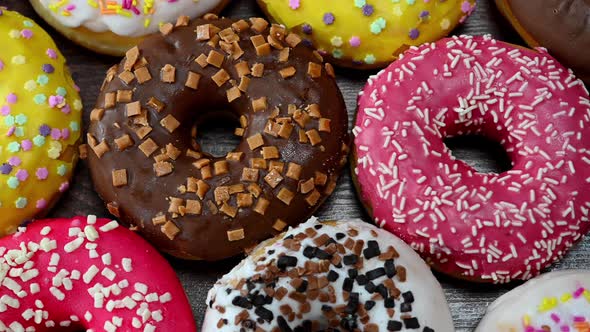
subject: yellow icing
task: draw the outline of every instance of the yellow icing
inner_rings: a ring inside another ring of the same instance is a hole
[[[32,218],[54,203],[60,191],[66,190],[78,157],[77,144],[80,138],[82,104],[74,83],[65,65],[65,60],[48,34],[31,20],[17,13],[4,10],[0,16],[0,37],[3,41],[3,49],[0,53],[0,215],[0,236],[13,232],[24,221]],[[56,132],[46,136],[48,129],[59,129],[59,137]],[[63,102],[57,95],[64,95]]]
[[[314,0],[259,0],[273,20],[288,27],[312,42],[317,49],[345,64],[356,62],[362,66],[377,67],[382,66],[396,59],[398,54],[410,46],[434,41],[446,35],[475,8],[475,0]],[[331,13],[335,19],[333,24],[326,24],[324,16]],[[353,37],[358,37],[361,44],[357,46]],[[366,6],[372,6],[372,14],[366,15],[370,9]],[[310,25],[313,33],[305,33]]]

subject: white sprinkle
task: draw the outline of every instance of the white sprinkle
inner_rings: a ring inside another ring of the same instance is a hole
[[[99,234],[96,230],[94,226],[90,225],[87,225],[84,229],[84,233],[87,239],[92,242],[98,239],[99,238]]]
[[[106,267],[101,271],[101,275],[102,275],[108,279],[109,281],[113,281],[115,279],[116,275],[116,273],[107,267]]]
[[[172,300],[172,297],[170,293],[168,292],[159,297],[160,304],[161,303],[166,303]]]
[[[132,264],[132,260],[129,258],[123,258],[122,261],[122,266],[125,272],[132,272],[133,270]]]
[[[108,232],[115,229],[119,226],[117,222],[117,221],[114,220],[100,227],[100,231],[104,232]]]
[[[51,287],[50,289],[50,293],[57,299],[60,301],[63,301],[65,298],[65,294],[55,287]]]
[[[83,281],[87,284],[89,284],[99,271],[99,269],[94,265],[93,265],[84,273],[83,277]]]
[[[40,233],[43,237],[44,236],[48,235],[51,231],[51,227],[50,226],[46,226],[44,227],[43,227]]]
[[[83,244],[84,240],[83,238],[76,238],[76,239],[68,243],[64,246],[64,251],[68,253],[70,253],[76,250]]]
[[[111,265],[112,260],[111,255],[110,253],[107,253],[103,255],[102,254],[101,258],[104,265]]]

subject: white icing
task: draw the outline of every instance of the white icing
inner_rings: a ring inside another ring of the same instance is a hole
[[[136,6],[139,10],[139,15],[127,9],[126,12],[131,13],[131,17],[115,14],[101,14],[100,9],[91,5],[92,2],[107,1],[107,0],[40,0],[41,4],[47,8],[56,4],[64,4],[55,10],[49,9],[52,15],[63,25],[70,28],[75,28],[83,26],[95,32],[101,32],[110,31],[118,35],[132,37],[138,37],[147,35],[158,31],[160,23],[175,22],[179,16],[184,15],[194,18],[203,15],[217,7],[221,2],[221,0],[179,0],[172,2],[168,0],[153,0],[153,14],[145,14],[143,8],[147,0],[135,0]],[[71,15],[67,16],[62,14],[69,6],[76,7],[70,11]],[[116,0],[117,4],[121,5],[127,0]],[[149,26],[145,26],[146,19],[150,20]]]
[[[392,245],[401,256],[394,261],[396,266],[405,266],[407,273],[407,280],[403,283],[394,276],[395,285],[401,292],[412,291],[415,300],[412,305],[411,315],[419,319],[420,329],[410,331],[422,331],[426,325],[438,332],[447,332],[454,331],[451,315],[442,288],[424,261],[404,242],[390,233],[358,220],[338,222],[335,226],[326,225],[317,232],[327,234],[334,238],[337,232],[345,233],[352,227],[360,232],[354,239],[377,240],[382,251]],[[255,273],[256,261],[262,256],[254,254],[245,259],[229,273],[220,279],[208,293],[207,305],[214,300],[213,308],[219,305],[225,307],[226,311],[222,316],[217,310],[209,308],[203,326],[203,332],[216,331],[236,331],[236,326],[232,324],[234,317],[244,309],[231,304],[233,299],[238,293],[234,291],[228,297],[225,290],[236,284],[238,280],[252,277]],[[268,262],[284,253],[298,258],[298,268],[309,260],[303,254],[303,250],[307,245],[314,246],[312,239],[307,238],[301,242],[301,250],[295,252],[284,247],[281,240],[271,244],[272,240],[262,243],[252,252],[275,250],[275,254],[267,255],[264,262]],[[381,300],[369,312],[371,323],[379,325],[379,331],[386,331],[388,320],[400,320],[399,304],[402,300],[396,300],[396,312],[391,319]],[[345,266],[339,269],[331,265],[331,270],[337,271],[340,276],[336,281],[330,283],[336,291],[336,303],[325,303],[335,306],[348,303],[342,299],[342,287],[348,268]],[[298,326],[305,320],[325,320],[321,310],[322,303],[318,300],[311,302],[311,311],[302,318],[288,323],[292,327]],[[264,306],[275,314],[272,327],[276,327],[276,319],[280,314],[279,305],[288,304],[296,311],[300,304],[286,296],[280,302],[276,298],[272,304]],[[293,235],[318,224],[317,219],[311,218],[310,220],[296,228],[289,230],[284,236]],[[359,274],[383,266],[383,262],[375,258],[364,261],[364,265]],[[359,299],[361,304],[371,299],[371,295],[361,286],[355,283],[352,291],[360,293]],[[288,289],[293,289],[289,285],[290,278],[280,278],[275,289],[283,286]],[[228,318],[231,323],[220,328],[216,327],[220,318]],[[384,276],[372,281],[377,285],[384,281],[388,276]],[[271,331],[271,325],[265,322],[260,327],[267,331]],[[250,319],[257,319],[252,308]],[[378,237],[372,236],[371,231],[378,232]]]
[[[590,304],[588,294],[568,299],[570,295],[583,288],[590,292],[590,271],[575,270],[548,273],[532,280],[516,288],[499,298],[489,306],[487,313],[477,328],[475,332],[505,332],[538,331],[544,326],[549,327],[551,331],[566,331],[575,332],[580,331],[574,327],[574,318],[578,317],[590,322]],[[548,310],[544,310],[538,306],[543,305],[545,299],[552,299],[557,301],[557,306]],[[529,320],[531,328],[527,329],[524,323],[526,316]]]

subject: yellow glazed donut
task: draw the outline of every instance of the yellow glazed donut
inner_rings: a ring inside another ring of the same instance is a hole
[[[124,56],[126,51],[136,45],[144,38],[157,32],[161,29],[169,29],[167,23],[173,24],[182,16],[196,18],[208,13],[218,13],[232,0],[29,0],[37,13],[54,28],[71,40],[95,52],[117,56]]]
[[[42,214],[53,205],[62,192],[68,188],[74,165],[78,158],[77,144],[80,138],[80,126],[82,105],[75,85],[65,65],[65,60],[48,34],[29,19],[17,13],[0,9],[0,37],[3,42],[0,61],[0,236],[13,232],[24,221]]]
[[[257,0],[264,11],[275,21],[298,33],[334,63],[343,66],[364,69],[383,67],[396,59],[399,54],[411,46],[434,41],[447,35],[475,9],[475,0]]]

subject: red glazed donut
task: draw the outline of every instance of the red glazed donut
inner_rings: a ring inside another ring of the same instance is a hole
[[[118,225],[116,221],[112,221],[90,217],[37,221],[13,235],[0,240],[0,279],[4,287],[0,287],[0,331],[51,331],[57,329],[96,331],[197,331],[190,306],[175,273],[160,254],[136,234]]]
[[[590,179],[590,126],[590,101],[582,82],[543,50],[535,51],[514,46],[483,36],[461,36],[411,49],[399,60],[370,80],[358,100],[359,107],[356,121],[353,164],[356,184],[363,201],[376,223],[404,239],[438,270],[457,277],[482,282],[504,283],[516,279],[529,279],[558,259],[589,230],[588,213],[590,198],[586,188]],[[447,137],[468,134],[482,135],[497,141],[504,147],[512,161],[512,170],[499,174],[483,174],[453,157],[442,140]]]

